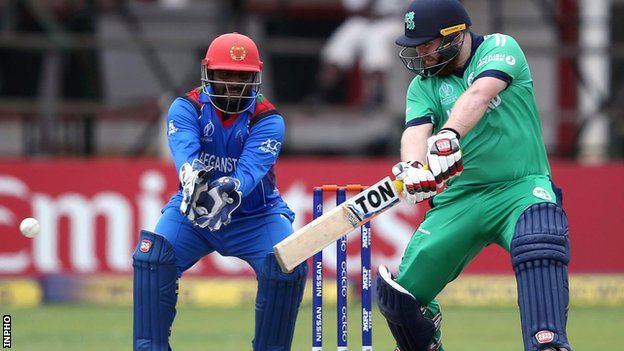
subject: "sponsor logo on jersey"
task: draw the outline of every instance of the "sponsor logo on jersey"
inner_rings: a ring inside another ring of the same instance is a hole
[[[538,343],[542,344],[551,342],[555,339],[554,338],[555,333],[551,331],[547,330],[541,330],[535,334],[535,337],[538,342]]]
[[[445,82],[443,82],[440,87],[439,89],[439,93],[442,98],[447,97],[451,95],[454,91],[454,90],[453,86]]]
[[[491,62],[502,62],[506,60],[507,55],[502,53],[494,53],[496,54],[491,54],[481,58],[477,63],[477,68],[479,68],[486,64],[490,63]]]
[[[238,160],[237,158],[223,157],[218,156],[204,153],[202,153],[199,158],[203,162],[205,166],[209,167],[213,167],[217,171],[225,173],[232,173],[236,169]]]
[[[236,133],[235,138],[235,139],[239,145],[239,146],[243,146],[245,141],[245,139],[243,135],[243,131],[239,129]]]
[[[168,124],[168,134],[169,136],[172,135],[178,131],[178,128],[175,127],[174,122],[173,120],[170,120]]]
[[[548,191],[541,187],[535,187],[532,192],[535,197],[549,201],[553,200],[552,199],[552,197]]]
[[[203,131],[203,135],[201,139],[202,142],[212,142],[212,137],[215,131],[215,127],[212,121],[209,121],[207,125],[204,127]]]
[[[421,227],[420,226],[417,230],[417,231],[422,232],[422,233],[427,235],[431,235],[431,232],[430,231],[425,229]]]
[[[265,142],[261,143],[260,147],[259,145],[259,150],[264,151],[262,152],[273,154],[271,155],[276,156],[279,151],[281,147],[282,143],[274,139],[267,139]]]
[[[512,66],[515,65],[516,61],[515,57],[511,55],[507,55],[502,53],[497,53],[495,54],[491,54],[484,57],[480,59],[477,63],[477,68],[479,68],[491,62],[506,62],[507,64]]]
[[[457,99],[457,97],[454,91],[454,87],[452,85],[445,82],[442,82],[442,83],[439,88],[439,92],[440,100],[442,105],[453,105]]]
[[[141,241],[139,250],[144,253],[146,253],[150,250],[152,246],[152,242],[149,240],[145,239]]]

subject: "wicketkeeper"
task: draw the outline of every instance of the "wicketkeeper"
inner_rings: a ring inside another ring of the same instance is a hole
[[[401,351],[424,351],[443,350],[440,331],[441,309],[435,298],[448,283],[455,279],[476,255],[487,245],[496,244],[508,251],[516,277],[524,347],[525,351],[572,351],[565,331],[569,299],[567,266],[570,258],[567,219],[562,207],[561,193],[553,184],[542,135],[530,71],[524,54],[515,39],[505,34],[478,35],[470,31],[471,21],[463,6],[456,0],[414,0],[406,11],[404,35],[395,41],[401,47],[400,56],[407,68],[417,74],[407,92],[406,123],[401,142],[401,162],[392,169],[396,177],[404,182],[403,196],[413,204],[429,199],[431,208],[407,247],[395,279],[383,265],[378,271],[378,302]],[[436,189],[446,185],[445,189],[434,197]],[[493,338],[491,350],[496,350],[496,342]]]
[[[290,351],[296,319],[304,288],[307,271],[305,262],[289,273],[282,273],[272,252],[272,247],[293,232],[294,214],[282,199],[276,186],[274,166],[280,152],[285,130],[284,120],[272,104],[259,93],[262,65],[256,45],[249,37],[236,33],[228,33],[213,40],[201,64],[201,86],[173,102],[167,115],[167,135],[176,170],[179,174],[180,188],[165,207],[154,232],[142,231],[134,256],[134,351],[170,351],[169,337],[176,310],[178,278],[201,258],[215,251],[225,256],[233,256],[245,260],[255,271],[258,283],[253,351]],[[211,349],[210,340],[206,340],[206,349]]]

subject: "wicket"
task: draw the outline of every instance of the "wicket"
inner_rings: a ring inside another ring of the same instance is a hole
[[[362,351],[372,351],[372,305],[371,282],[371,236],[370,221],[360,227],[361,233],[361,302],[362,308],[361,312],[362,332]],[[337,270],[336,274],[337,288],[337,351],[347,351],[348,342],[347,331],[347,287],[348,283],[347,266],[347,242],[345,235],[337,241]],[[313,256],[313,286],[312,291],[313,295],[312,304],[312,351],[322,351],[323,329],[323,255],[321,250]],[[313,214],[314,220],[323,214],[323,207],[324,193],[336,193],[336,205],[343,203],[346,199],[347,192],[361,192],[366,188],[361,185],[348,185],[344,186],[332,185],[324,185],[319,187],[314,187],[313,196]]]

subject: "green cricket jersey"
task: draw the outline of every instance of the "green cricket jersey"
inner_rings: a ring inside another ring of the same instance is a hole
[[[459,96],[477,79],[484,77],[496,77],[508,83],[507,88],[491,101],[485,114],[475,127],[460,140],[464,161],[464,170],[461,175],[449,181],[449,187],[433,198],[432,206],[407,246],[396,279],[397,283],[406,289],[422,304],[428,306],[424,316],[431,318],[440,310],[436,297],[449,282],[456,278],[470,262],[486,246],[494,243],[509,251],[519,217],[525,209],[537,203],[559,201],[550,178],[550,170],[543,142],[530,71],[523,52],[512,37],[500,33],[483,37],[472,34],[472,57],[461,72],[447,76],[439,76],[423,79],[419,76],[412,81],[407,94],[406,127],[431,122],[436,132],[442,128]],[[438,328],[433,339],[440,342],[441,332]]]
[[[508,82],[509,86],[492,100],[484,116],[470,132],[461,138],[460,143],[464,161],[464,170],[461,175],[449,181],[449,185],[478,185],[518,179],[530,175],[550,175],[550,169],[542,137],[541,127],[534,95],[533,84],[528,64],[523,52],[514,38],[503,34],[493,34],[482,37],[472,34],[472,55],[462,75],[435,76],[427,79],[417,76],[411,83],[407,93],[406,116],[406,126],[432,122],[436,133],[447,120],[456,100],[476,79],[487,76],[500,78]]]

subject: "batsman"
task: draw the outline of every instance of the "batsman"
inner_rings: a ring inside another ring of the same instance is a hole
[[[401,351],[424,351],[443,350],[440,331],[441,309],[435,298],[469,263],[487,245],[496,244],[508,251],[517,282],[518,302],[525,351],[572,351],[566,332],[569,297],[567,265],[570,260],[567,217],[562,207],[562,195],[552,182],[535,99],[531,74],[524,54],[514,38],[504,34],[478,35],[470,31],[471,21],[462,4],[455,0],[413,0],[405,13],[405,33],[395,41],[401,48],[400,57],[407,68],[417,74],[407,90],[406,123],[401,142],[401,162],[393,167],[393,174],[404,183],[402,194],[409,203],[414,204],[428,199],[431,207],[406,248],[396,279],[385,266],[379,266],[377,290],[379,306]]]
[[[263,64],[257,46],[250,37],[236,33],[228,33],[213,39],[201,64],[201,86],[176,99],[169,109],[166,125],[169,145],[180,183],[179,190],[166,205],[154,231],[142,231],[133,257],[134,275],[134,351],[171,351],[169,338],[176,311],[179,277],[201,258],[216,251],[222,255],[241,258],[252,267],[257,277],[255,333],[251,348],[255,351],[290,351],[298,310],[304,290],[307,268],[305,261],[288,273],[282,272],[272,252],[273,246],[291,234],[294,214],[281,197],[276,185],[274,165],[279,155],[285,131],[284,120],[272,104],[259,92]],[[206,349],[211,349],[210,340],[206,340]]]

